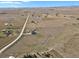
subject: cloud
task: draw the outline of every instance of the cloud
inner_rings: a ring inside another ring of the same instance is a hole
[[[3,3],[10,4],[21,4],[21,2],[17,2],[11,1],[0,1],[0,3],[5,4]]]
[[[1,3],[1,1],[4,2],[2,1],[8,2],[10,2],[13,1],[11,2],[16,1],[14,2],[20,1],[27,2],[31,0],[0,0]]]
[[[7,1],[2,1],[0,0],[0,4],[4,4],[5,6],[5,4],[16,5],[20,5],[24,3],[25,2],[26,3],[31,1],[11,1],[13,0]]]
[[[0,0],[0,8],[2,8],[7,7],[5,8],[10,7],[14,7],[15,8],[22,7],[26,7],[25,3],[26,4],[31,1],[11,1],[13,0],[7,1],[2,1]]]

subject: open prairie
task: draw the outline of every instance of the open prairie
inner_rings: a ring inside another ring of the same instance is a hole
[[[7,49],[2,53],[1,52],[0,57],[8,57],[12,55],[12,56],[17,57],[27,57],[27,54],[34,56],[31,54],[35,53],[36,57],[39,56],[37,57],[53,57],[51,58],[56,57],[56,58],[59,57],[79,57],[79,44],[78,46],[79,42],[79,7],[50,7],[48,8],[32,8],[16,9],[18,8],[14,9],[0,9],[0,49],[1,49],[10,43],[17,38],[17,37],[20,33],[24,24],[25,21],[29,13],[30,16],[26,26],[26,28],[23,33],[22,37],[13,45]],[[48,54],[52,56],[45,56],[44,54],[50,53]],[[39,55],[40,53],[40,56]]]

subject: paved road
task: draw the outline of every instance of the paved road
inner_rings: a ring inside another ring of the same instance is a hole
[[[31,15],[28,15],[26,20],[21,31],[19,35],[16,39],[6,46],[0,50],[0,55],[2,53],[10,47],[16,42],[20,39],[23,34],[24,31],[27,23],[29,19],[29,16]]]

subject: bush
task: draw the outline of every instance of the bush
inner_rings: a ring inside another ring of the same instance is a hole
[[[76,19],[79,20],[79,18]]]

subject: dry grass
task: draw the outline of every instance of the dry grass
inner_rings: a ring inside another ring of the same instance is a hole
[[[50,10],[46,8],[46,10],[41,9],[32,9],[31,12],[33,15],[31,16],[26,28],[25,33],[29,30],[31,31],[35,29],[37,29],[38,33],[35,35],[26,35],[21,38],[22,39],[18,41],[20,42],[18,42],[4,53],[5,56],[9,56],[9,54],[13,54],[12,53],[17,56],[22,55],[20,54],[31,52],[44,51],[48,49],[52,48],[59,52],[61,54],[62,54],[63,57],[79,57],[79,45],[78,47],[79,39],[78,41],[79,37],[79,21],[77,20],[79,13],[79,8],[67,8],[69,9],[65,8],[64,9],[62,8],[57,8],[53,10],[53,8],[49,11]],[[25,22],[25,20],[27,13],[23,13],[24,10],[16,10],[15,12],[13,11],[14,12],[10,11],[9,13],[9,10],[7,15],[8,16],[4,15],[5,17],[3,18],[3,16],[1,16],[1,19],[7,19],[6,21],[4,20],[5,21],[0,20],[1,21],[0,30],[1,30],[6,27],[2,25],[4,24],[2,23],[8,22],[12,22],[17,29],[16,30],[14,29],[15,32],[18,29],[20,31],[24,22]],[[5,38],[7,37],[3,38],[5,39],[0,38],[0,46],[2,46],[6,44],[7,44],[13,40],[17,37],[17,35],[15,36]],[[48,11],[48,17],[42,17],[42,14],[45,14],[45,13],[47,9]],[[12,21],[8,20],[9,19],[8,17],[10,16],[14,18]],[[59,15],[57,17],[56,14],[58,11]],[[31,22],[31,21],[35,21],[36,23],[36,24]],[[22,15],[25,14],[24,16]],[[39,16],[40,14],[40,18]],[[39,11],[36,11],[37,10]]]

